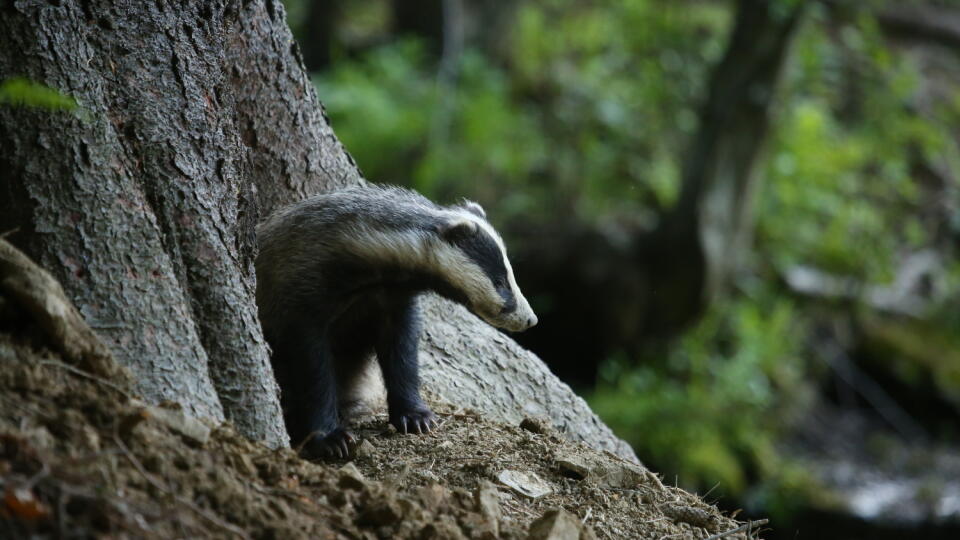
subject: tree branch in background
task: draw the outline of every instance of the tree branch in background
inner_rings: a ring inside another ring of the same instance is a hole
[[[736,268],[752,235],[753,217],[753,198],[757,185],[755,171],[770,125],[770,116],[780,72],[786,61],[794,32],[808,2],[802,1],[791,4],[763,0],[739,0],[735,23],[726,52],[710,78],[708,94],[699,111],[699,130],[684,158],[681,192],[678,202],[651,236],[644,239],[643,256],[651,264],[652,302],[649,312],[659,314],[650,320],[658,324],[647,332],[675,331],[694,321]]]
[[[893,5],[876,13],[877,19],[883,29],[891,35],[919,41],[935,42],[951,48],[960,48],[960,10],[943,6],[931,5]]]

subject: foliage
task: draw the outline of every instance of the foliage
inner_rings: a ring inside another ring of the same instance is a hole
[[[949,132],[956,124],[956,111],[920,111],[917,103],[921,76],[910,59],[894,54],[882,41],[874,21],[864,15],[843,28],[839,41],[831,37],[822,11],[801,32],[787,78],[779,120],[770,143],[765,186],[758,202],[754,273],[741,283],[742,294],[725,303],[718,303],[700,325],[661,358],[635,369],[612,361],[591,400],[599,414],[634,444],[641,456],[665,470],[679,471],[688,486],[708,487],[718,481],[734,494],[746,488],[749,478],[759,478],[749,489],[770,508],[786,509],[787,493],[805,490],[804,484],[789,478],[790,463],[784,463],[775,447],[790,411],[800,408],[818,380],[818,372],[802,359],[816,355],[804,347],[812,338],[805,322],[815,320],[813,313],[797,309],[776,286],[778,276],[793,265],[804,264],[869,283],[890,283],[896,278],[903,254],[931,248],[952,256],[937,245],[942,226],[924,212],[924,185],[918,182],[914,168],[918,160],[960,163],[956,142]],[[954,366],[941,355],[927,366],[915,361],[909,365],[928,372],[949,400]],[[959,293],[958,282],[949,279],[942,291],[947,303]],[[907,327],[893,325],[885,330],[888,341],[897,338]],[[951,319],[939,318],[942,330],[950,329]]]
[[[804,325],[791,301],[765,290],[733,300],[721,308],[714,308],[694,330],[683,337],[661,364],[653,360],[637,368],[633,362],[615,361],[608,363],[602,373],[602,381],[588,399],[594,410],[631,443],[640,455],[666,470],[678,471],[682,485],[705,489],[719,483],[719,493],[738,494],[747,488],[749,479],[759,475],[767,483],[782,480],[783,461],[776,450],[776,440],[787,419],[803,401],[808,389],[803,383],[804,365],[798,344],[787,337],[802,333]]]
[[[842,30],[840,40],[828,39],[826,25],[811,24],[800,37],[789,80],[786,104],[772,145],[773,151],[767,170],[768,183],[760,202],[758,230],[759,249],[781,269],[802,263],[869,282],[890,282],[895,276],[902,253],[930,246],[934,240],[920,208],[922,190],[911,167],[921,155],[926,161],[948,156],[958,160],[957,148],[948,131],[951,124],[918,114],[915,103],[920,76],[910,59],[890,54],[872,18],[862,17]]]
[[[7,103],[18,106],[57,110],[73,111],[78,107],[75,99],[46,86],[21,77],[4,80],[0,85],[0,103]]]
[[[497,203],[498,215],[506,219],[521,214],[547,219],[552,215],[572,213],[588,220],[611,213],[641,213],[668,204],[676,193],[680,159],[677,151],[696,128],[695,101],[701,92],[709,62],[720,56],[728,11],[708,3],[677,6],[648,0],[627,2],[558,0],[545,3],[523,3],[518,9],[507,58],[496,59],[475,50],[461,56],[454,82],[439,81],[430,60],[416,44],[403,40],[372,51],[356,62],[342,62],[316,80],[336,131],[370,179],[409,184],[436,198],[465,195],[485,203]]]
[[[956,126],[960,124],[960,91],[947,84],[950,99],[932,99],[917,59],[891,48],[868,11],[852,9],[850,19],[836,19],[819,3],[799,32],[784,81],[755,209],[757,226],[750,268],[730,296],[715,303],[698,327],[657,357],[610,359],[590,400],[597,412],[657,470],[676,473],[684,485],[706,489],[718,482],[727,494],[749,493],[770,512],[787,511],[810,487],[803,474],[778,451],[788,419],[806,406],[822,374],[809,363],[812,324],[819,315],[805,305],[796,303],[782,285],[783,274],[801,263],[866,284],[889,284],[897,278],[904,255],[926,249],[938,251],[944,261],[941,314],[929,319],[938,336],[955,330],[960,318],[948,302],[960,295],[960,262],[949,244],[960,235],[960,187],[948,173],[946,187],[925,179],[921,164],[935,163],[951,172],[960,170]],[[393,41],[317,75],[316,81],[336,131],[370,179],[411,185],[440,200],[464,195],[497,207],[494,217],[508,222],[519,216],[549,222],[575,218],[585,222],[628,215],[650,222],[675,199],[686,146],[697,128],[696,106],[704,93],[709,69],[722,53],[731,18],[729,3],[647,0],[551,0],[519,4],[505,54],[472,49],[461,55],[453,79],[439,77],[435,61],[414,41]],[[936,379],[951,382],[955,371],[930,367]],[[891,333],[886,341],[914,351],[914,344]],[[959,64],[939,75],[947,80],[960,72]],[[794,0],[777,0],[787,8]]]

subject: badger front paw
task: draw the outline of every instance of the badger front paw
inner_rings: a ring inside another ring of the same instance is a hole
[[[321,437],[316,435],[311,437],[304,445],[302,451],[302,455],[309,459],[346,459],[352,454],[351,450],[356,447],[356,440],[353,434],[342,428],[337,428],[326,435]]]
[[[437,417],[429,408],[424,405],[403,408],[395,407],[391,407],[389,415],[391,424],[395,427],[398,432],[403,434],[412,433],[422,434],[427,433],[436,428],[437,424]]]

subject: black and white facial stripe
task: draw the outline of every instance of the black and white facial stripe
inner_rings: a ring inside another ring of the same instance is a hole
[[[510,284],[510,274],[505,263],[505,258],[500,246],[482,227],[477,226],[473,227],[459,227],[454,234],[448,234],[447,239],[461,250],[474,263],[481,269],[491,282],[494,288],[504,302],[499,314],[503,316],[513,313],[517,307],[517,301]]]
[[[475,203],[467,202],[460,206],[464,210],[446,216],[440,227],[440,236],[448,244],[445,249],[445,275],[455,287],[466,292],[471,310],[495,326],[513,331],[522,331],[536,324],[537,318],[517,286],[502,239],[485,219],[483,209]]]

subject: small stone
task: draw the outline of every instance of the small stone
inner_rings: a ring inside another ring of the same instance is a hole
[[[360,490],[364,488],[366,484],[366,480],[360,472],[352,462],[349,462],[339,469],[339,480],[338,485],[343,488],[347,489]]]
[[[604,463],[598,463],[593,467],[591,471],[599,484],[615,488],[632,489],[643,483],[653,475],[641,466],[620,460],[608,460]]]
[[[437,483],[441,480],[437,475],[430,470],[417,471],[416,475],[419,479],[423,480],[425,484]]]
[[[587,460],[583,457],[575,454],[559,454],[556,461],[562,473],[566,476],[579,480],[585,479],[590,475],[591,467]]]
[[[552,486],[532,472],[526,472],[511,470],[505,470],[498,473],[497,480],[520,494],[531,498],[536,499],[553,492]]]
[[[373,456],[375,452],[375,447],[369,440],[365,439],[360,442],[357,448],[355,454],[357,458],[368,458]]]
[[[582,526],[579,520],[574,516],[562,508],[555,508],[546,511],[543,516],[531,524],[529,531],[529,540],[580,540]]]
[[[448,449],[453,447],[453,443],[449,440],[445,440],[438,444],[437,447],[439,449]]]

